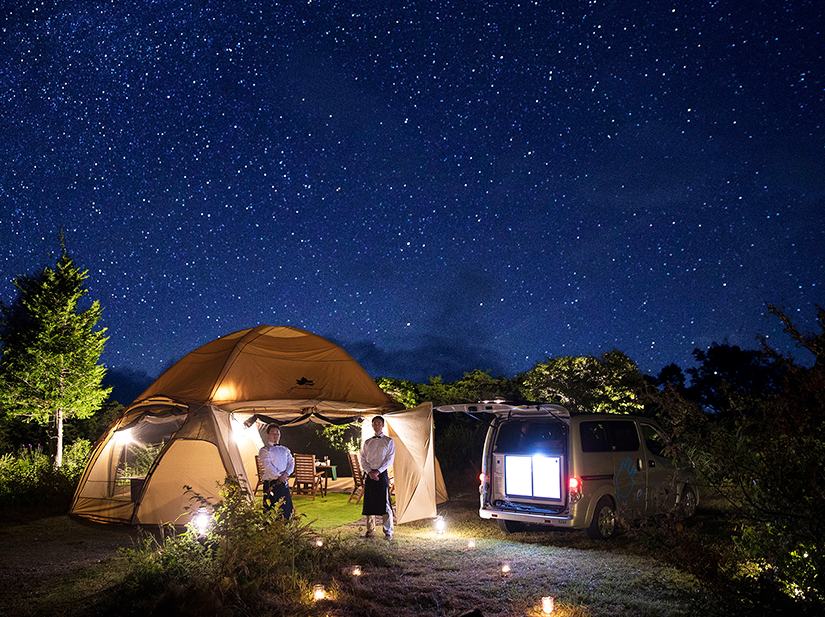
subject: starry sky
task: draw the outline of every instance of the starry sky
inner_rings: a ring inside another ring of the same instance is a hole
[[[552,356],[601,354],[618,348],[653,375],[669,363],[694,366],[692,351],[718,342],[756,348],[761,334],[782,350],[793,348],[765,303],[782,306],[803,330],[815,330],[816,304],[825,304],[825,179],[823,9],[820,2],[573,0],[503,2],[163,1],[10,2],[0,16],[0,300],[14,301],[13,278],[55,264],[61,228],[76,264],[88,272],[88,298],[100,300],[109,339],[102,361],[113,375],[130,376],[145,387],[176,359],[216,337],[261,324],[297,326],[333,340],[352,354],[371,375],[424,381],[437,374],[451,381],[476,368],[511,377]]]

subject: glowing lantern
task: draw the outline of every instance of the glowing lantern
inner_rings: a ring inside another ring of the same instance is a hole
[[[324,543],[324,540],[322,536],[316,536],[314,540],[314,545],[317,547],[322,547]]]
[[[313,596],[314,600],[322,600],[326,597],[324,585],[318,584],[313,587]]]
[[[554,598],[551,596],[543,596],[542,599],[542,614],[548,615],[552,613],[554,609]]]
[[[506,577],[510,575],[512,571],[512,565],[510,561],[505,561],[501,563],[500,568],[501,576]]]
[[[442,535],[445,533],[446,527],[446,522],[443,517],[439,515],[436,519],[435,524],[435,529],[437,534]]]
[[[361,566],[359,565],[355,565],[351,567],[351,572],[353,576],[361,576],[362,572]]]
[[[193,522],[197,531],[201,535],[205,535],[211,522],[211,517],[204,506],[201,506],[198,511],[194,517]]]
[[[470,538],[468,541],[467,546],[468,549],[474,549],[476,546],[476,542],[474,538]]]

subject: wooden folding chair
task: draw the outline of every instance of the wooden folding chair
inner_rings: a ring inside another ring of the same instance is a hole
[[[257,483],[253,492],[253,497],[259,495],[263,495],[263,484],[264,468],[259,456],[255,454],[255,459],[257,470]]]
[[[294,454],[294,460],[295,464],[293,489],[295,494],[311,494],[314,500],[319,488],[320,488],[322,496],[326,495],[323,485],[323,478],[326,472],[317,470],[315,464],[315,457],[311,454]]]
[[[357,494],[358,497],[356,503],[359,503],[364,491],[364,475],[361,466],[359,453],[348,452],[347,455],[354,482],[354,486],[348,500],[348,504]]]

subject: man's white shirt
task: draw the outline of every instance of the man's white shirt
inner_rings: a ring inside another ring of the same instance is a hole
[[[292,454],[288,448],[279,444],[275,445],[268,444],[259,450],[259,456],[264,468],[264,480],[276,480],[285,470],[289,476],[294,470],[294,459]]]
[[[367,473],[371,471],[376,470],[380,473],[388,469],[392,464],[394,460],[395,450],[394,441],[388,436],[382,434],[369,438],[364,442],[360,456],[362,469]]]

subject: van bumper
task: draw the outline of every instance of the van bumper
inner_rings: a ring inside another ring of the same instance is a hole
[[[576,521],[575,513],[563,512],[558,514],[544,513],[529,513],[516,511],[484,508],[479,508],[479,514],[482,519],[518,521],[528,523],[548,525],[556,527],[572,529],[585,526],[583,522]]]

